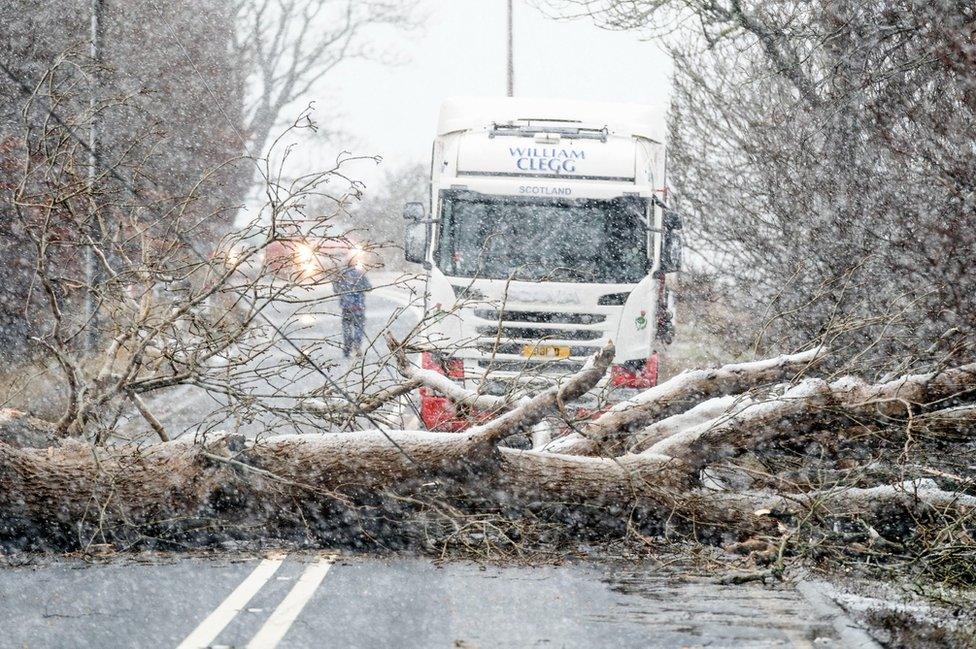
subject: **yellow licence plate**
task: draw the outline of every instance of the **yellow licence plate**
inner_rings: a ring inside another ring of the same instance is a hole
[[[523,356],[529,358],[539,358],[562,359],[570,357],[570,347],[566,346],[534,345],[524,345],[522,352]]]

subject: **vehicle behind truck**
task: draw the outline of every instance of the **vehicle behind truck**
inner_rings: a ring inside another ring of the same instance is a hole
[[[668,207],[665,150],[652,109],[640,105],[543,100],[458,98],[444,101],[433,146],[429,202],[406,204],[406,258],[425,266],[425,311],[433,322],[429,352],[422,354],[423,365],[484,391],[498,393],[526,383],[546,383],[582,367],[585,359],[612,339],[617,355],[606,383],[615,388],[647,388],[657,383],[659,353],[671,340],[674,324],[673,298],[668,278],[681,267],[680,217]],[[420,414],[427,428],[457,430],[471,422],[471,413],[458,413],[444,397],[422,389]]]

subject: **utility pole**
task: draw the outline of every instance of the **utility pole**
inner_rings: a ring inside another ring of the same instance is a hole
[[[507,97],[514,97],[514,70],[513,47],[514,36],[513,31],[513,0],[507,0]]]
[[[89,219],[89,235],[92,243],[86,248],[86,279],[87,289],[85,303],[85,315],[88,329],[87,348],[91,352],[99,342],[97,319],[98,300],[94,290],[102,275],[98,258],[92,246],[101,244],[104,234],[100,225],[95,189],[98,170],[99,132],[99,123],[97,115],[101,65],[102,45],[103,0],[91,0],[90,45],[90,54],[93,66],[90,96],[90,121],[88,170],[88,185],[90,210]]]

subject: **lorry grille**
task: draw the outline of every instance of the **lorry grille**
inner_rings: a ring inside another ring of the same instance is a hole
[[[610,316],[606,313],[592,313],[486,308],[476,308],[473,313],[479,321],[475,329],[477,336],[472,342],[472,350],[477,368],[498,388],[506,385],[539,382],[548,383],[562,376],[579,371],[587,358],[596,352],[608,335],[606,328]],[[565,358],[527,357],[522,356],[525,346],[550,345],[569,348],[569,356]]]
[[[598,330],[580,329],[557,329],[517,327],[503,326],[497,327],[477,327],[478,334],[513,339],[520,339],[532,341],[553,340],[584,341],[597,340],[603,336],[603,332]]]
[[[574,313],[526,311],[483,309],[475,309],[475,316],[483,319],[497,321],[536,323],[569,324],[578,324],[582,325],[602,323],[606,320],[606,316],[602,314]]]

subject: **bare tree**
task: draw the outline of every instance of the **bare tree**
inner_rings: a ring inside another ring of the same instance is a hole
[[[252,154],[262,157],[272,131],[279,125],[285,109],[306,95],[342,62],[351,58],[383,56],[384,48],[376,46],[374,41],[383,38],[384,28],[404,29],[416,24],[415,3],[384,0],[235,0],[231,8],[237,24],[235,53],[251,67],[247,82],[255,97],[246,116],[246,130]]]
[[[22,306],[36,343],[60,367],[66,402],[55,432],[103,443],[109,441],[124,413],[133,408],[162,440],[170,437],[143,397],[179,385],[193,385],[219,396],[224,407],[213,415],[232,411],[239,419],[263,412],[287,419],[294,410],[288,404],[312,396],[287,392],[299,372],[321,373],[320,399],[343,395],[346,405],[335,417],[361,414],[353,398],[338,387],[327,353],[336,336],[310,338],[302,333],[309,313],[333,313],[331,283],[345,265],[350,243],[340,223],[348,220],[345,210],[358,194],[358,187],[343,176],[344,158],[332,167],[289,180],[266,166],[265,203],[251,222],[223,236],[213,250],[200,244],[210,240],[209,222],[226,208],[200,198],[212,191],[221,167],[202,174],[189,194],[175,197],[147,182],[139,157],[102,158],[96,182],[89,182],[85,164],[87,150],[77,131],[91,116],[70,98],[73,85],[64,81],[79,64],[64,58],[47,72],[28,103],[31,116],[35,107],[49,116],[38,124],[26,119],[22,144],[7,152],[18,159],[18,179],[10,188],[13,229],[20,233],[22,258],[30,265],[28,296]],[[81,261],[90,250],[102,271],[89,278],[82,270]],[[91,353],[80,342],[95,327],[104,346]],[[85,295],[92,295],[97,310],[91,317],[75,304]],[[145,133],[132,151],[153,147],[153,133]],[[360,380],[362,391],[376,386]],[[100,229],[91,228],[94,219],[102,221]]]
[[[911,357],[938,364],[944,356],[971,359],[975,348],[964,333],[973,329],[973,273],[972,204],[976,196],[971,148],[957,145],[972,139],[972,60],[965,43],[976,19],[968,3],[928,4],[897,0],[856,3],[836,1],[802,5],[792,2],[704,2],[568,0],[548,3],[563,12],[586,15],[610,28],[635,29],[663,37],[675,59],[676,69],[670,124],[669,151],[672,179],[699,257],[722,281],[730,306],[749,317],[740,331],[771,350],[820,337],[835,339],[833,345],[849,345],[853,358],[871,357],[881,371],[899,371]]]
[[[197,230],[199,246],[208,249],[231,227],[235,210],[223,208],[235,206],[249,186],[253,168],[246,160],[231,161],[244,152],[236,132],[242,129],[245,88],[240,78],[244,64],[231,53],[233,20],[222,0],[190,0],[175,3],[129,0],[102,3],[103,44],[98,64],[87,60],[92,3],[86,0],[41,3],[25,0],[12,0],[0,6],[0,22],[5,26],[0,39],[0,57],[7,71],[0,74],[0,139],[2,143],[0,182],[6,195],[0,210],[4,239],[0,259],[7,291],[0,300],[0,355],[9,361],[31,351],[23,309],[31,283],[23,251],[30,247],[19,232],[9,197],[23,172],[20,166],[24,132],[25,91],[42,83],[50,66],[68,53],[74,66],[60,65],[58,77],[65,115],[81,115],[80,107],[95,94],[102,126],[98,145],[107,160],[138,161],[139,173],[127,176],[138,189],[176,197],[190,193],[201,175],[209,171],[209,191],[196,194],[195,209],[210,212],[210,219]],[[33,102],[28,119],[35,128],[49,118],[45,106]],[[78,134],[87,134],[88,125],[77,123]]]

